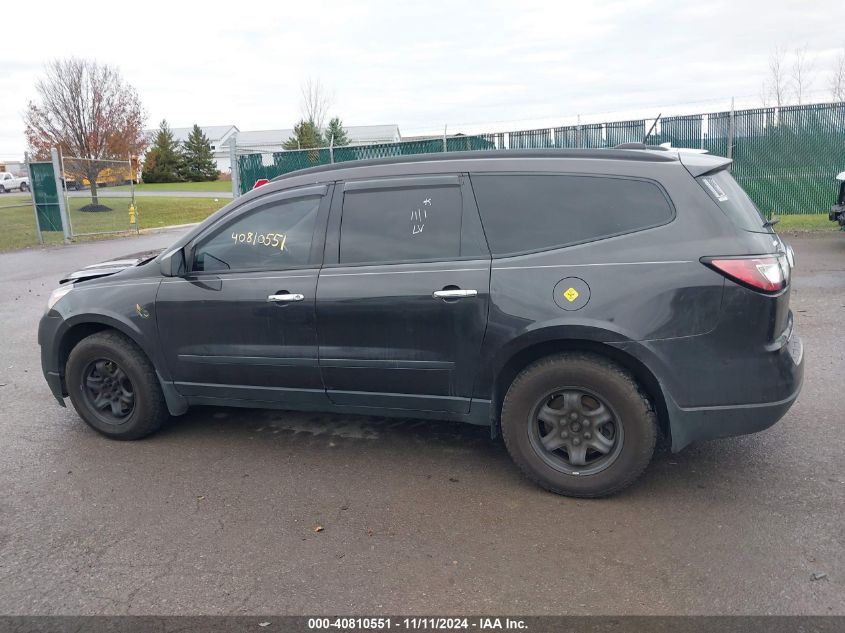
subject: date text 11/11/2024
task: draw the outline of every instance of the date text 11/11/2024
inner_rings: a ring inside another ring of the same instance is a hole
[[[479,617],[475,618],[459,617],[405,617],[401,618],[381,617],[354,617],[322,618],[308,618],[307,626],[309,630],[370,630],[374,631],[391,630],[509,630],[515,631],[528,629],[527,624],[523,619],[504,617]]]
[[[232,237],[233,241],[240,244],[248,244],[254,246],[260,245],[277,248],[281,251],[285,251],[286,234],[272,233],[256,233],[252,232],[240,233],[233,232]]]

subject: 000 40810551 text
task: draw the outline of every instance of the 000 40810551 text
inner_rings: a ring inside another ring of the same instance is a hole
[[[265,234],[252,232],[240,233],[232,232],[232,239],[237,243],[249,244],[254,246],[261,245],[277,248],[281,251],[285,250],[286,234],[270,233]]]

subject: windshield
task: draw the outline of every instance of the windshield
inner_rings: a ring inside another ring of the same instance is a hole
[[[696,179],[702,187],[718,205],[722,210],[738,227],[749,231],[762,232],[770,232],[769,228],[764,226],[766,221],[757,207],[748,195],[730,174],[727,170],[722,170],[715,173],[700,177]]]

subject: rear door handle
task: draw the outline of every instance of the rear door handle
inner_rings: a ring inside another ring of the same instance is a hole
[[[477,290],[471,289],[451,289],[447,290],[442,290],[434,291],[432,295],[433,298],[448,299],[471,297],[477,296]]]
[[[303,301],[305,297],[303,294],[293,293],[291,294],[279,294],[269,295],[267,299],[268,302],[294,302]]]

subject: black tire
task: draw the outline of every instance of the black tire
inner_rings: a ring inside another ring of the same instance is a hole
[[[619,492],[635,481],[648,465],[653,455],[657,433],[656,417],[649,401],[630,374],[605,358],[585,353],[566,353],[541,359],[523,370],[513,381],[504,400],[501,416],[502,435],[511,457],[528,477],[550,492],[575,497],[601,497]],[[586,443],[599,444],[601,452]],[[561,442],[569,442],[568,446],[554,447]]]
[[[26,182],[20,184],[20,191],[23,192],[27,192],[28,190],[28,186]]]
[[[69,396],[77,412],[89,426],[110,438],[120,440],[133,440],[142,438],[157,431],[168,418],[169,414],[155,371],[146,356],[130,339],[115,331],[106,331],[94,334],[80,341],[71,351],[66,366],[66,383]],[[104,403],[106,408],[95,406],[96,402]]]
[[[0,194],[2,194],[6,193],[6,190],[4,186],[2,185],[0,185]]]

